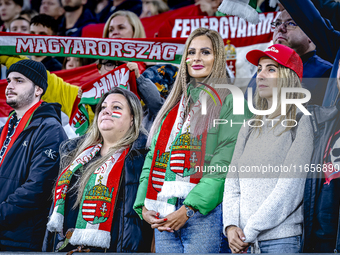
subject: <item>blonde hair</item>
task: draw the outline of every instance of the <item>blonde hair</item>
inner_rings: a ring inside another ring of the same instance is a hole
[[[190,78],[186,62],[189,47],[193,39],[199,36],[207,36],[211,41],[213,48],[214,58],[215,58],[211,72],[205,79],[204,83],[215,86],[211,84],[225,83],[227,79],[226,63],[223,40],[218,32],[205,28],[198,28],[192,32],[186,41],[185,47],[176,79],[173,87],[167,99],[157,115],[155,120],[151,128],[147,143],[147,146],[150,146],[153,137],[159,128],[165,116],[180,100],[183,93],[188,109],[190,105],[187,93],[187,89]],[[201,115],[200,122],[205,124],[203,125],[190,125],[195,127],[194,134],[198,134],[211,127],[212,119],[218,118],[222,106],[215,106],[213,100],[209,97],[207,101],[207,110],[210,114],[204,116],[203,121]],[[225,89],[216,89],[222,100],[223,101],[230,91]],[[192,122],[198,122],[198,117],[197,115],[192,118]]]
[[[138,16],[134,13],[130,11],[118,11],[114,13],[113,13],[106,22],[104,27],[103,34],[103,38],[109,38],[109,30],[110,24],[112,19],[118,16],[123,16],[127,18],[129,23],[132,27],[133,31],[133,37],[131,38],[146,38],[145,31],[143,26]]]
[[[277,93],[277,107],[273,113],[267,117],[271,119],[275,118],[281,114],[281,92],[282,88],[302,88],[301,83],[299,78],[297,74],[292,70],[278,63]],[[295,104],[294,105],[290,104],[286,109],[286,115],[280,116],[279,120],[273,127],[273,129],[279,125],[284,119],[289,119],[296,120],[296,116],[297,108]],[[260,97],[258,90],[256,90],[255,97],[255,103],[256,109],[261,110],[268,110],[268,103],[266,99]],[[291,99],[295,99],[302,98],[304,94],[298,93],[287,93],[286,98]],[[292,121],[288,121],[287,126],[282,133],[278,134],[280,135],[285,132],[290,130],[295,123]],[[262,131],[262,126],[253,127],[254,132],[257,129],[260,135]],[[258,120],[263,120],[264,116],[260,115],[256,115],[252,118]]]
[[[104,142],[103,138],[98,127],[98,117],[101,110],[101,105],[108,95],[113,94],[122,94],[127,100],[131,115],[133,116],[133,124],[121,139],[114,146],[110,148],[106,155],[93,162],[89,162],[76,185],[72,189],[77,188],[77,200],[73,207],[76,208],[80,203],[86,186],[93,172],[106,162],[114,153],[121,149],[130,145],[138,138],[140,130],[145,132],[141,126],[143,115],[142,107],[140,102],[136,95],[128,90],[116,87],[103,95],[99,103],[96,105],[95,116],[92,124],[88,130],[84,140],[81,140],[81,144],[78,144],[77,148],[69,154],[62,157],[61,160],[61,169],[65,169],[70,164],[87,148]],[[67,142],[65,146],[67,146]]]

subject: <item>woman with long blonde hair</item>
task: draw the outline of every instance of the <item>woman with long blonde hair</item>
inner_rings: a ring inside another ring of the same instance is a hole
[[[138,181],[146,154],[145,146],[146,136],[141,128],[142,116],[142,108],[138,98],[130,91],[116,87],[103,95],[96,109],[93,123],[86,135],[66,142],[60,148],[62,173],[58,177],[54,191],[54,199],[53,210],[47,225],[48,234],[45,238],[43,251],[70,251],[78,246],[77,250],[123,252],[149,252],[151,245],[151,237],[149,227],[138,218],[132,207],[137,191]],[[51,234],[56,231],[56,235]]]
[[[266,115],[256,115],[240,130],[230,168],[225,183],[223,205],[224,234],[228,237],[229,245],[233,253],[241,253],[248,250],[250,245],[253,253],[299,253],[302,232],[303,214],[302,204],[306,174],[306,170],[309,166],[313,148],[313,133],[309,116],[304,115],[303,109],[299,110],[295,104],[287,104],[285,113],[281,115],[282,102],[281,95],[290,100],[302,98],[301,87],[303,64],[298,54],[287,46],[276,44],[263,51],[255,50],[249,52],[246,56],[249,62],[258,67],[256,83],[257,85],[255,103],[257,110],[267,111]],[[283,89],[288,89],[291,91],[287,93]]]
[[[181,252],[186,253],[215,253],[220,251],[222,237],[221,208],[224,180],[224,175],[221,169],[226,169],[230,162],[240,125],[229,126],[225,125],[213,126],[213,119],[223,119],[240,123],[244,119],[244,115],[234,116],[232,106],[232,96],[228,89],[215,89],[215,84],[228,84],[228,78],[226,74],[226,63],[223,40],[217,32],[206,28],[197,28],[187,39],[177,78],[171,92],[156,118],[151,129],[148,141],[150,149],[144,165],[137,196],[134,207],[139,216],[150,224],[155,231],[155,247],[157,253]],[[206,115],[201,114],[204,98],[207,94],[212,95],[207,100]]]

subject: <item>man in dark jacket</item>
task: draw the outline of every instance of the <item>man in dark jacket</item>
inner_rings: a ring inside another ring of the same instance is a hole
[[[295,50],[299,55],[303,63],[303,75],[302,86],[311,92],[311,98],[308,104],[313,104],[322,105],[327,85],[328,78],[332,67],[331,63],[319,57],[316,53],[315,46],[312,41],[297,25],[288,12],[284,9],[279,15],[276,20],[271,24],[274,30],[273,39],[274,44],[283,44]],[[253,87],[253,94],[256,89],[256,74],[248,85],[248,88]],[[244,97],[247,99],[247,92]]]
[[[66,36],[81,37],[81,34],[83,27],[89,24],[97,23],[96,19],[90,10],[84,8],[85,3],[86,5],[87,0],[62,0],[62,4],[65,11],[64,16],[59,26],[59,32],[58,34],[62,36]]]
[[[67,137],[61,125],[60,112],[60,105],[44,103],[40,99],[47,88],[47,77],[45,67],[39,62],[31,60],[22,60],[12,65],[9,69],[7,74],[6,101],[14,110],[10,115],[4,127],[0,129],[0,215],[0,251],[37,251],[41,250],[42,243],[47,221],[48,210],[51,204],[50,200],[52,185],[58,173],[59,167],[59,146]]]

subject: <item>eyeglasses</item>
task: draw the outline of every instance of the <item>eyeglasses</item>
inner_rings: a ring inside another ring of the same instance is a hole
[[[278,30],[281,25],[283,24],[287,30],[291,30],[296,29],[297,25],[298,26],[295,22],[291,21],[287,21],[283,22],[279,21],[276,21],[271,23],[271,28],[274,30]]]
[[[100,69],[102,65],[104,65],[104,69],[107,71],[111,71],[117,67],[121,65],[125,64],[125,62],[117,61],[109,61],[111,60],[108,61],[104,63],[103,63],[100,61],[98,65],[98,69]]]

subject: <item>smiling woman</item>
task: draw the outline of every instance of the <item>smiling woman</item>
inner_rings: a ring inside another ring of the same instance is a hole
[[[212,253],[225,252],[221,250],[222,238],[221,205],[225,175],[221,173],[195,171],[197,166],[208,165],[227,167],[231,159],[237,135],[239,130],[239,126],[228,127],[221,125],[213,128],[212,123],[214,119],[227,119],[238,123],[251,116],[246,105],[246,116],[240,115],[236,116],[232,115],[232,96],[227,89],[214,89],[215,84],[227,83],[226,64],[223,41],[220,35],[215,31],[204,28],[198,28],[187,39],[177,78],[171,92],[156,118],[150,132],[148,143],[150,150],[144,164],[134,208],[139,215],[155,229],[155,247],[157,253]],[[207,110],[210,115],[201,115],[202,98],[207,94],[216,94],[222,100],[221,105],[215,105],[215,99],[209,98],[207,102]],[[199,81],[210,85],[206,86]]]
[[[109,92],[103,95],[96,109],[93,123],[85,136],[68,141],[62,145],[60,150],[62,171],[56,183],[54,194],[54,202],[53,211],[47,226],[49,232],[45,237],[45,242],[43,250],[48,251],[56,250],[61,251],[69,251],[81,245],[94,251],[129,252],[149,252],[151,245],[151,237],[150,230],[137,215],[133,210],[132,205],[135,198],[140,174],[146,153],[145,149],[146,137],[141,126],[142,116],[142,107],[137,97],[130,91],[116,87]],[[58,232],[58,238],[54,241],[52,232]]]

